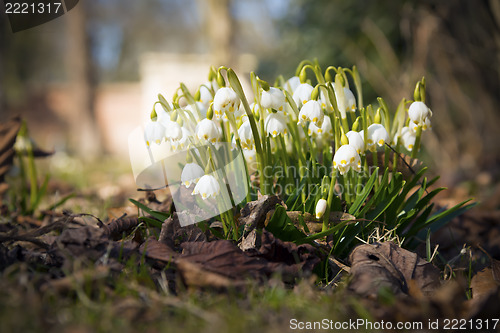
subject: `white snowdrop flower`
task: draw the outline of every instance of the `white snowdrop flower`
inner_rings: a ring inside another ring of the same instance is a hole
[[[424,121],[423,125],[422,126],[422,130],[424,131],[430,129],[428,130],[432,129],[432,125],[429,117],[427,117]]]
[[[328,104],[328,95],[325,95],[322,88],[320,91],[319,100],[323,109],[326,109]],[[331,110],[331,105],[330,108]]]
[[[212,143],[216,143],[220,141],[222,135],[215,121],[208,119],[204,119],[198,123],[196,127],[196,135],[198,139],[204,143],[210,142]]]
[[[296,104],[299,109],[311,99],[311,94],[314,88],[309,84],[307,83],[301,83],[295,90],[292,97]]]
[[[165,136],[167,140],[180,140],[182,136],[182,132],[181,127],[177,122],[171,120],[170,118],[170,114],[163,110],[158,110],[160,111],[156,111],[157,115],[157,122],[161,123],[165,129]]]
[[[262,107],[266,108],[270,108],[283,112],[284,110],[284,106],[286,102],[286,99],[284,94],[282,90],[279,89],[274,87],[270,87],[268,91],[263,90],[261,94],[261,103]]]
[[[181,140],[183,135],[182,131],[182,127],[176,122],[168,120],[161,123],[164,125],[165,129],[165,137],[169,140],[174,141]]]
[[[292,96],[298,86],[301,84],[298,76],[293,76],[285,82],[284,87]]]
[[[426,105],[426,104],[420,101],[416,101],[411,104],[409,108],[408,113],[409,117],[415,124],[423,126],[426,120],[427,119],[432,116],[432,112]]]
[[[349,88],[345,87],[344,88],[344,93],[346,101],[346,111],[351,112],[355,112],[356,108],[356,100],[353,93]]]
[[[337,105],[338,108],[341,115],[341,118],[344,119],[346,118],[346,113],[348,110],[346,97],[344,88],[346,88],[341,85],[341,83],[336,81],[333,87],[334,87],[334,92]]]
[[[223,87],[216,92],[213,102],[213,108],[215,116],[220,119],[226,112],[233,113],[238,109],[240,103],[240,99],[236,93],[233,89],[227,87]]]
[[[327,202],[325,199],[321,199],[317,202],[315,210],[316,219],[320,219],[324,214],[326,210],[327,206]]]
[[[374,123],[368,127],[368,133],[367,137],[368,137],[366,145],[369,150],[373,151],[377,150],[376,149],[376,145],[380,146],[384,146],[385,142],[389,142],[389,136],[387,131],[383,125]]]
[[[253,174],[256,170],[257,172],[258,167],[255,149],[248,150],[250,149],[243,149],[243,155],[246,161],[247,165],[248,175]]]
[[[160,144],[165,136],[165,129],[163,125],[157,121],[150,121],[145,124],[144,131],[144,137],[147,145],[148,147],[152,143]]]
[[[247,163],[251,163],[256,162],[256,153],[255,149],[243,149],[243,153],[245,158],[247,162]]]
[[[212,85],[211,84],[210,82],[206,82],[205,85],[200,86],[200,98],[199,102],[201,102],[204,106],[205,109],[208,109],[209,105],[213,102],[213,97],[208,87]]]
[[[237,121],[241,120],[244,121],[249,120],[246,114],[245,107],[244,109],[243,103],[240,103],[238,110],[236,110],[234,114],[236,122]],[[251,106],[250,107],[251,109]]]
[[[349,145],[353,146],[356,150],[358,154],[364,154],[364,143],[363,138],[359,132],[353,131],[349,131],[346,135],[349,141]]]
[[[351,168],[357,172],[361,171],[361,160],[359,155],[354,147],[348,144],[342,146],[335,152],[333,164],[335,169],[338,169],[341,174],[342,175],[346,174]]]
[[[249,121],[245,121],[247,122],[243,122],[238,130],[238,134],[240,138],[240,141],[242,148],[249,149],[253,149],[254,143],[254,139],[253,134],[251,129],[251,125]]]
[[[200,194],[203,200],[205,200],[210,197],[215,197],[220,191],[220,187],[219,183],[215,177],[211,175],[203,175],[199,180],[196,185],[192,193],[192,195]]]
[[[313,137],[326,138],[328,138],[333,135],[333,131],[330,118],[327,116],[325,116],[321,127],[316,126],[313,122],[310,123],[308,129],[308,134]]]
[[[190,104],[185,107],[185,109],[189,111],[195,118],[198,122],[205,118],[208,110],[208,106],[206,106],[201,102],[196,102],[196,107],[194,104]],[[197,106],[200,113],[201,117],[201,119],[196,110],[196,108]]]
[[[412,121],[410,119],[408,126],[409,130],[413,132],[414,133],[416,133],[417,129],[418,129],[418,125]]]
[[[299,114],[298,124],[303,124],[308,120],[313,122],[317,127],[321,127],[324,119],[324,112],[319,101],[313,100],[309,100],[311,101],[306,102],[300,111]]]
[[[180,150],[184,149],[187,145],[189,140],[189,138],[193,136],[192,132],[185,128],[186,127],[181,127],[181,130],[182,134],[181,139],[177,140],[172,140],[172,147],[173,151]]]
[[[204,172],[203,168],[196,163],[192,162],[193,163],[187,163],[184,167],[181,174],[181,183],[187,188],[189,188],[193,183],[197,183],[204,174]]]
[[[416,133],[413,131],[408,127],[403,127],[401,131],[400,137],[401,139],[401,143],[408,151],[412,151],[413,148],[415,143],[416,137]]]
[[[266,132],[274,137],[275,137],[280,134],[284,134],[283,135],[287,133],[287,119],[282,113],[276,112],[277,113],[272,113],[267,116],[265,120],[265,128]]]

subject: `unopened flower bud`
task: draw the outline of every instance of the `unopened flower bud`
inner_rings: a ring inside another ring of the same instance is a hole
[[[321,199],[317,202],[315,211],[316,215],[316,218],[319,219],[323,216],[326,210],[327,206],[327,202],[325,199]]]

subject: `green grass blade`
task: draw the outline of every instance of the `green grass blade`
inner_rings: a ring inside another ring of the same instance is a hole
[[[151,209],[145,205],[133,199],[129,199],[130,203],[131,202],[139,208],[160,221],[164,222],[163,221],[171,215],[168,213],[161,212],[155,211]]]
[[[379,168],[377,167],[367,182],[362,192],[356,198],[349,210],[349,214],[356,216],[361,208],[362,205],[365,201],[372,189],[378,176],[378,174]]]

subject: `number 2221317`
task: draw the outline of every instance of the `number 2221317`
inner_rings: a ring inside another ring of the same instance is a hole
[[[39,2],[34,3],[22,2],[5,2],[5,13],[8,14],[55,14],[59,13],[59,11],[63,10],[61,2],[52,2],[54,3],[46,2],[47,3]]]
[[[489,329],[496,329],[498,322],[499,324],[499,319],[472,319],[468,320],[464,319],[444,319],[443,324],[444,324],[443,329],[446,330],[474,330],[478,329],[479,330],[484,329],[488,330]]]

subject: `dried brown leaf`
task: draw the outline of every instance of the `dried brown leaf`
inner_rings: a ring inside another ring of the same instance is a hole
[[[491,294],[495,294],[499,290],[500,284],[500,261],[495,259],[491,258],[491,267],[485,268],[474,275],[471,281],[471,286],[472,294],[473,298],[477,298],[486,297]]]
[[[148,258],[165,262],[171,262],[175,258],[179,256],[180,254],[176,252],[170,247],[164,243],[161,242],[154,239],[154,237],[150,237],[147,241],[142,244],[139,249],[140,253],[144,253],[147,258]]]
[[[281,203],[281,199],[277,196],[273,195],[266,195],[259,198],[259,200],[247,203],[241,211],[241,215],[238,219],[239,225],[245,225],[244,234],[245,235],[249,234],[254,228],[260,229],[265,226],[266,217],[267,213],[275,208],[276,204]]]
[[[391,242],[368,244],[359,246],[353,250],[349,258],[352,265],[351,268],[352,279],[348,287],[357,293],[368,296],[376,296],[380,288],[383,287],[390,289],[396,295],[409,293],[409,280],[415,280],[412,286],[418,287],[422,294],[428,295],[439,286],[439,270],[429,263],[422,259],[416,254],[401,248]]]
[[[124,216],[116,219],[112,219],[108,224],[100,224],[100,226],[105,232],[108,237],[114,240],[118,240],[122,238],[124,233],[126,234],[130,232],[139,225],[140,222],[137,217],[130,217]]]

